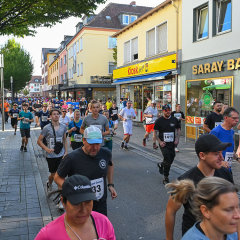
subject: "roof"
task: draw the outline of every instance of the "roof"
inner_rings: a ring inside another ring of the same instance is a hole
[[[31,83],[35,83],[35,79],[38,79],[37,83],[41,83],[42,81],[42,76],[32,76],[30,81],[28,82]]]
[[[160,11],[159,10],[172,2],[172,0],[168,0],[164,1],[164,2],[160,4],[156,7],[147,12],[132,23],[128,25],[113,35],[113,37],[116,37],[123,33],[125,31],[137,24],[143,20],[150,16],[156,12]]]
[[[44,63],[47,59],[47,54],[49,53],[53,53],[58,49],[56,48],[42,48],[42,52]]]
[[[151,7],[139,6],[135,5],[127,4],[109,3],[105,8],[88,23],[84,26],[93,27],[107,28],[114,29],[121,29],[126,25],[121,24],[120,17],[118,17],[122,14],[129,14],[136,15],[139,17],[148,12],[152,9]],[[109,15],[110,19],[105,18]]]

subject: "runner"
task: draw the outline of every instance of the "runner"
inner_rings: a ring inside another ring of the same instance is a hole
[[[180,127],[181,130],[181,121],[185,121],[185,117],[183,112],[181,110],[181,106],[180,104],[176,104],[176,111],[174,111],[170,114],[173,116],[178,119]],[[175,152],[179,152],[178,147],[177,149],[177,145],[175,145]]]
[[[70,122],[68,128],[68,132],[71,142],[71,146],[73,150],[74,150],[83,146],[82,138],[82,134],[80,132],[80,128],[82,124],[82,120],[80,118],[80,112],[79,110],[75,110],[74,115],[74,120]]]
[[[79,102],[79,105],[80,109],[81,117],[84,117],[87,109],[87,102],[83,96]]]
[[[221,112],[222,108],[222,103],[219,101],[215,101],[213,105],[213,112],[212,112],[207,116],[204,124],[203,125],[203,129],[208,133],[215,127],[222,123],[223,117],[220,112]]]
[[[113,102],[113,104],[111,108],[109,110],[109,115],[113,122],[114,126],[114,132],[118,127],[118,107],[116,106],[116,102]]]
[[[5,119],[5,123],[8,123],[9,111],[10,104],[9,104],[7,99],[5,99],[4,102],[4,107]]]
[[[73,108],[72,103],[70,107],[68,107],[68,111],[66,115],[71,121],[74,119],[74,115]]]
[[[163,111],[163,116],[157,119],[154,126],[155,134],[158,142],[163,156],[163,162],[158,164],[160,174],[164,175],[163,185],[169,182],[169,177],[168,179],[170,169],[172,164],[175,157],[175,151],[174,149],[176,144],[178,144],[180,135],[180,127],[179,122],[176,118],[171,116],[171,109],[169,105],[165,105],[162,107]]]
[[[37,100],[35,104],[33,104],[33,109],[35,116],[35,123],[36,121],[35,127],[39,126],[40,125],[39,120],[39,112],[41,111],[42,105],[40,102],[40,100]]]
[[[234,154],[234,131],[232,128],[236,126],[239,121],[239,114],[237,110],[235,108],[229,107],[224,111],[223,116],[224,119],[222,124],[212,129],[213,130],[209,133],[215,135],[220,141],[225,142],[229,142],[232,144],[222,152],[224,160],[222,163],[224,167],[229,168],[229,169],[231,173],[232,160],[233,162]]]
[[[109,115],[109,110],[108,112],[107,110],[103,112],[103,114],[107,119],[109,123],[109,127],[110,133],[109,135],[105,135],[104,138],[104,147],[108,148],[112,153],[112,139],[113,135],[117,134],[115,132],[114,125],[112,120],[110,120]]]
[[[159,113],[157,108],[156,107],[156,101],[152,101],[151,104],[151,106],[147,107],[145,111],[144,112],[144,117],[146,120],[146,130],[143,141],[143,146],[146,146],[146,140],[152,132],[154,132],[154,126],[155,122],[159,116]],[[154,133],[153,135],[153,148],[156,149],[158,148],[156,144],[156,137]]]
[[[127,103],[127,107],[123,108],[119,114],[119,117],[123,122],[124,137],[122,142],[121,144],[121,148],[127,150],[128,150],[128,145],[130,138],[130,137],[132,134],[132,119],[135,119],[136,117],[135,111],[134,110],[131,106],[132,102],[129,100]]]
[[[109,110],[112,106],[112,103],[111,98],[108,98],[107,103],[106,101],[106,105],[105,103],[107,109],[105,110]]]
[[[40,120],[40,124],[38,126],[42,127],[40,128],[42,129],[48,124],[50,123],[50,114],[48,110],[47,109],[48,105],[47,103],[43,103],[43,109],[39,111],[38,116]]]
[[[61,107],[61,103],[58,99],[57,96],[54,100],[53,98],[53,108],[58,109],[62,108]]]
[[[28,106],[25,102],[22,106],[23,110],[19,113],[18,120],[22,120],[20,122],[20,130],[22,141],[22,142],[21,146],[20,151],[28,152],[27,151],[28,138],[30,138],[30,123],[34,121],[32,113],[28,111]]]
[[[85,116],[87,116],[91,114],[92,114],[91,109],[91,103],[89,103],[87,109],[85,113]]]
[[[48,166],[50,174],[48,178],[47,184],[47,191],[52,191],[52,184],[54,177],[54,176],[61,161],[63,157],[63,156],[67,154],[67,148],[66,133],[67,129],[65,125],[60,123],[59,122],[60,113],[58,109],[53,109],[50,113],[51,123],[45,126],[42,131],[38,139],[37,143],[42,149],[46,151],[46,159],[48,163]],[[47,145],[44,144],[43,141],[44,138],[46,138]],[[61,204],[58,206],[61,207]]]
[[[199,161],[198,165],[186,172],[177,179],[179,180],[188,179],[193,180],[194,184],[197,185],[199,181],[206,177],[214,176],[218,177],[223,178],[233,183],[233,179],[231,174],[226,168],[222,167],[222,163],[223,159],[222,155],[222,151],[232,144],[230,143],[224,143],[219,140],[216,136],[212,135],[201,135],[195,144],[195,150],[198,157]],[[170,197],[167,204],[165,219],[166,239],[173,240],[174,227],[175,223],[175,219],[177,211],[181,208],[182,204]],[[191,211],[191,206],[188,200],[184,205],[184,212],[182,220],[182,236],[195,224],[197,220],[193,215]]]
[[[101,213],[107,216],[107,187],[111,194],[112,199],[116,198],[117,194],[113,182],[113,176],[114,168],[112,160],[112,155],[110,151],[104,148],[101,148],[102,138],[102,133],[99,128],[92,126],[84,130],[83,142],[84,146],[73,151],[67,155],[61,163],[59,167],[55,176],[54,180],[60,188],[63,186],[64,181],[67,176],[70,177],[75,174],[83,175],[87,177],[91,180],[91,184],[98,200],[93,202],[93,210]]]
[[[11,119],[11,125],[13,129],[14,127],[14,135],[16,135],[17,127],[18,123],[18,119],[19,113],[18,105],[19,104],[15,103],[14,102],[13,107],[9,112],[9,115]]]

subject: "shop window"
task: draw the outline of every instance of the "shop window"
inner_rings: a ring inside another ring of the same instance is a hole
[[[124,43],[124,63],[129,63],[130,61],[130,41],[128,41]]]
[[[147,57],[149,57],[155,55],[155,28],[152,29],[147,32]]]
[[[216,7],[217,25],[217,33],[221,33],[226,31],[231,30],[232,12],[231,5],[231,0],[218,0],[217,3]]]
[[[208,6],[204,6],[204,7],[197,9],[197,37],[198,41],[200,39],[207,38],[208,36]]]
[[[112,62],[109,62],[108,71],[109,74],[113,74],[113,70],[116,69],[116,65]]]
[[[157,53],[162,53],[167,51],[167,23],[164,23],[160,25],[157,28]]]
[[[138,58],[138,39],[137,37],[131,40],[131,61],[137,60]]]
[[[108,48],[112,49],[116,47],[117,43],[117,39],[112,37],[108,37]]]
[[[163,80],[165,81],[160,81],[155,83],[155,98],[157,101],[157,106],[158,110],[162,111],[162,106],[167,104],[168,105],[171,107],[172,107],[172,84],[171,80]]]

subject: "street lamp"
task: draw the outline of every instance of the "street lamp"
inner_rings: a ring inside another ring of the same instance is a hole
[[[1,90],[2,106],[2,131],[4,131],[5,118],[4,105],[4,76],[3,72],[4,64],[4,58],[3,54],[0,54],[0,69],[1,75],[0,73],[1,77]]]
[[[10,79],[11,87],[11,92],[12,104],[13,104],[14,97],[13,96],[13,77],[11,75]]]

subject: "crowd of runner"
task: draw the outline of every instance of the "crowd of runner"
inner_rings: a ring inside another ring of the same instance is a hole
[[[94,100],[89,102],[83,97],[78,102],[72,99],[64,100],[56,98],[50,100],[45,98],[37,99],[23,98],[10,102],[6,99],[1,109],[5,116],[5,123],[10,119],[15,135],[20,121],[21,146],[19,151],[28,152],[27,144],[30,137],[31,124],[41,128],[41,132],[37,144],[44,150],[50,173],[45,187],[50,194],[60,193],[57,205],[60,209],[64,209],[65,213],[43,228],[36,237],[37,240],[70,239],[102,239],[111,240],[116,239],[113,227],[107,216],[107,189],[113,199],[118,196],[114,184],[114,164],[112,158],[113,137],[117,132],[119,121],[122,121],[124,135],[120,148],[127,150],[133,128],[133,120],[137,117],[131,101],[126,99],[121,99],[119,106],[109,98],[105,103]],[[163,183],[169,191],[170,196],[167,204],[165,218],[166,240],[172,240],[174,235],[175,216],[180,207],[184,205],[184,212],[182,220],[182,230],[183,240],[193,239],[212,240],[237,240],[240,229],[240,220],[239,201],[232,173],[232,161],[240,159],[240,146],[235,146],[234,135],[234,127],[240,130],[239,119],[239,113],[235,108],[226,106],[217,101],[213,104],[213,110],[206,118],[203,128],[205,134],[201,135],[195,143],[195,151],[199,161],[197,165],[179,177],[176,181],[169,183],[169,173],[176,154],[181,133],[181,123],[186,119],[181,109],[181,105],[177,104],[175,111],[171,111],[171,105],[163,105],[161,115],[156,107],[156,101],[149,100],[143,116],[145,133],[141,144],[145,147],[152,132],[153,149],[160,149],[164,160],[158,163],[159,172],[163,177]],[[52,187],[53,181],[57,184],[58,190],[54,192]],[[68,144],[70,144],[72,151],[68,151]]]

